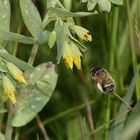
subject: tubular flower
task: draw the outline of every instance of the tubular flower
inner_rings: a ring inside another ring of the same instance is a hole
[[[16,98],[14,93],[15,89],[14,85],[12,83],[8,77],[7,76],[3,76],[2,80],[2,84],[4,89],[4,91],[7,95],[8,97],[12,102],[14,105],[16,102]]]
[[[66,41],[65,41],[64,45],[64,49],[63,58],[65,63],[68,68],[73,69],[73,58],[72,51],[71,51],[69,43]]]
[[[78,57],[74,56],[74,63],[78,69],[81,69],[81,60],[80,56],[76,56]]]
[[[79,70],[80,68],[81,70],[81,57],[80,59],[81,53],[76,45],[72,42],[68,43],[69,42],[65,42],[64,49],[63,58],[65,63],[68,68],[73,69],[73,62]]]
[[[11,62],[7,62],[7,67],[8,69],[11,73],[14,78],[18,81],[24,84],[26,84],[27,83],[23,75],[23,72],[16,66],[12,63]]]
[[[80,26],[76,25],[75,26],[74,24],[73,29],[79,38],[86,41],[90,41],[91,43],[92,39],[92,36],[90,35],[88,30]]]

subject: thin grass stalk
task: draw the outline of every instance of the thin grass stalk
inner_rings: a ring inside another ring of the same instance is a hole
[[[119,15],[119,11],[118,7],[115,7],[114,10],[113,17],[112,21],[113,19],[112,26],[111,38],[110,49],[110,59],[109,57],[110,61],[109,66],[110,70],[112,70],[114,66],[115,58],[116,42],[117,35],[118,21]],[[106,116],[106,120],[104,121],[109,122],[110,118],[111,108],[111,101],[110,96],[106,97],[108,98],[107,101]],[[110,125],[111,124],[107,123],[105,128],[106,128],[105,136],[105,140],[108,140],[109,138],[109,129]]]
[[[126,0],[126,6],[128,19],[129,33],[130,42],[131,48],[131,53],[132,59],[133,71],[135,71],[137,63],[137,61],[135,53],[135,45],[134,32],[134,28],[133,21],[134,21],[132,17],[132,12],[130,8],[130,5],[129,0]],[[139,80],[140,82],[139,78],[136,84],[136,99],[139,100],[140,99],[139,88],[140,83]]]

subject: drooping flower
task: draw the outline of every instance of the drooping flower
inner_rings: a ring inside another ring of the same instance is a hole
[[[81,58],[80,58],[82,55],[80,51],[76,45],[72,42],[70,44],[73,54],[73,59],[74,63],[78,69],[81,69]]]
[[[75,24],[72,28],[79,38],[86,41],[90,41],[91,43],[92,39],[92,36],[90,35],[88,30],[80,26],[76,25]]]
[[[73,69],[73,62],[79,70],[80,68],[81,70],[81,60],[80,56],[82,55],[79,49],[78,48],[72,41],[70,42],[65,41],[63,54],[63,58],[65,63],[68,68]]]
[[[15,88],[11,81],[8,77],[4,75],[2,78],[2,83],[4,90],[4,91],[7,95],[8,97],[12,102],[14,105],[16,102],[16,98],[14,93],[15,89]]]
[[[73,69],[73,58],[72,49],[71,51],[70,46],[68,42],[66,40],[64,44],[63,58],[65,63],[68,68]]]
[[[10,72],[15,79],[20,82],[24,84],[26,84],[27,83],[23,75],[23,72],[16,66],[12,63],[11,62],[7,62],[7,67]]]

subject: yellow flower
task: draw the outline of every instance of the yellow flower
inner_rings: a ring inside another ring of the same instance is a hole
[[[80,56],[82,55],[77,46],[72,42],[68,43],[66,40],[64,47],[63,58],[65,63],[68,68],[73,69],[73,62],[79,70],[80,68],[81,70],[81,60]]]
[[[73,57],[71,56],[65,56],[64,59],[64,61],[67,67],[71,69],[73,69]]]
[[[68,68],[73,69],[73,55],[71,50],[70,47],[69,43],[66,41],[65,40],[63,54],[63,58],[65,63]]]
[[[8,77],[4,75],[2,78],[2,83],[4,90],[4,91],[7,95],[8,97],[12,102],[14,105],[16,102],[16,98],[14,93],[15,89],[14,85],[12,83]]]
[[[78,69],[81,69],[81,60],[80,56],[74,56],[74,63]]]
[[[20,74],[16,76],[16,80],[20,81],[22,83],[27,84],[27,83],[23,75],[21,74]]]
[[[74,25],[73,28],[75,32],[79,38],[86,41],[90,41],[91,43],[92,39],[92,36],[90,35],[88,30],[80,26],[76,25]]]
[[[23,72],[16,66],[12,63],[11,62],[7,62],[7,67],[8,69],[11,73],[14,78],[18,81],[24,84],[26,84],[27,83],[23,75]]]

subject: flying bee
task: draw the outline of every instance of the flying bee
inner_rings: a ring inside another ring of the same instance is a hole
[[[105,69],[100,67],[96,67],[92,68],[90,72],[91,72],[92,77],[95,81],[98,89],[104,94],[106,94],[110,92],[114,91],[114,90],[116,86],[115,82],[112,77],[110,73]]]
[[[132,109],[128,103],[117,94],[114,92],[113,92],[115,89],[116,85],[116,84],[110,73],[105,69],[100,67],[95,67],[91,68],[90,72],[93,79],[95,80],[97,88],[99,89],[101,93],[106,94],[110,93],[111,92],[118,98],[127,106],[129,110],[133,110]]]

